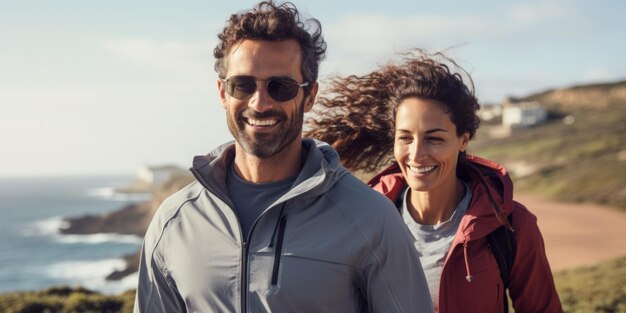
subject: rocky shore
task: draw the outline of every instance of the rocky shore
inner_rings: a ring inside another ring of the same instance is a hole
[[[154,213],[164,199],[188,184],[194,180],[193,176],[190,174],[179,175],[173,176],[161,184],[153,188],[152,195],[152,200],[128,205],[123,207],[118,210],[102,215],[88,215],[77,217],[69,217],[65,219],[67,227],[58,230],[62,234],[79,234],[81,235],[103,233],[144,236],[150,222]],[[137,271],[139,262],[139,250],[135,253],[130,255],[123,256],[126,263],[126,268],[120,271],[115,271],[107,276],[106,280],[119,280]]]
[[[128,205],[116,211],[101,215],[87,215],[79,217],[65,218],[68,226],[59,230],[61,234],[86,234],[107,233],[126,234],[135,235],[143,237],[150,221],[152,210],[151,201],[132,204]]]

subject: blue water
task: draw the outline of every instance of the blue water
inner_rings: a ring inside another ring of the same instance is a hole
[[[121,257],[136,252],[141,243],[141,237],[103,234],[89,235],[59,235],[58,230],[63,224],[61,220],[65,217],[74,217],[89,214],[98,214],[116,210],[130,203],[145,200],[145,195],[126,196],[113,193],[112,187],[124,186],[132,180],[133,176],[112,176],[108,177],[57,177],[35,178],[0,178],[0,293],[12,291],[35,290],[57,285],[80,286],[106,293],[119,293],[136,285],[136,275],[117,282],[108,282],[103,279],[113,270],[124,268],[124,263]]]

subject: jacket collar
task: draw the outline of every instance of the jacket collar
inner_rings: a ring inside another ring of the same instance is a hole
[[[304,138],[302,142],[303,148],[306,152],[305,160],[302,168],[295,181],[291,190],[277,201],[282,202],[297,196],[316,196],[324,193],[329,189],[342,177],[349,173],[340,163],[338,154],[331,146],[326,143],[308,138]],[[194,174],[199,182],[206,188],[227,202],[228,194],[226,183],[226,176],[228,171],[228,167],[234,159],[235,155],[235,149],[234,140],[215,149],[208,154],[194,157],[191,170]]]
[[[484,237],[489,233],[501,225],[495,215],[489,198],[484,187],[477,179],[472,179],[471,184],[472,192],[473,196],[468,209],[459,227],[461,236],[460,241],[469,241]],[[509,215],[513,209],[513,184],[505,168],[498,163],[475,156],[468,155],[467,158],[474,166],[478,168],[486,182],[491,193],[506,215]],[[398,165],[394,163],[370,180],[368,184],[376,190],[382,193],[395,203],[406,183]]]

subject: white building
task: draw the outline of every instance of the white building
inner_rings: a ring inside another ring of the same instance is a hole
[[[165,165],[161,166],[155,166],[151,167],[147,166],[143,166],[137,170],[137,179],[146,183],[150,185],[155,186],[160,184],[176,174],[183,173],[187,172],[183,169],[174,165]]]
[[[547,118],[547,110],[541,106],[539,102],[534,101],[532,102],[506,103],[504,106],[502,114],[502,120],[503,126],[510,127],[526,127],[538,124],[544,122]]]
[[[502,105],[496,104],[492,105],[481,105],[481,106],[477,113],[480,119],[487,122],[493,120],[502,116]]]

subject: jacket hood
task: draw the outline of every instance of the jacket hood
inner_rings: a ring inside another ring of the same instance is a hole
[[[489,233],[501,225],[497,218],[486,190],[477,178],[471,176],[466,179],[471,185],[473,196],[467,211],[459,227],[461,233],[463,238],[458,238],[464,241],[470,241],[484,237]],[[468,155],[467,158],[479,171],[482,177],[486,183],[491,194],[504,212],[507,217],[513,210],[513,184],[505,168],[499,164],[495,162],[475,156]],[[401,172],[397,163],[394,163],[370,180],[368,184],[376,190],[382,193],[395,203],[407,183]]]
[[[491,232],[502,225],[497,218],[489,196],[491,194],[493,198],[503,211],[505,218],[512,213],[514,208],[513,193],[513,184],[509,175],[505,168],[501,165],[495,162],[475,156],[468,156],[468,160],[478,169],[488,188],[486,189],[480,182],[475,179],[471,179],[472,184],[473,196],[472,200],[466,213],[467,218],[463,220],[460,226],[466,242],[484,237]]]
[[[307,197],[313,197],[324,193],[334,185],[340,178],[349,173],[340,163],[339,155],[331,146],[324,142],[308,138],[303,138],[302,142],[302,146],[306,154],[305,160],[299,173],[293,184],[293,188],[286,194],[277,201],[283,202],[296,196]],[[235,147],[234,140],[215,149],[206,155],[194,157],[191,170],[202,185],[217,195],[223,195],[222,197],[225,202],[232,204],[226,195],[228,195],[226,183],[226,178],[228,171],[228,167],[233,162],[235,155]]]

